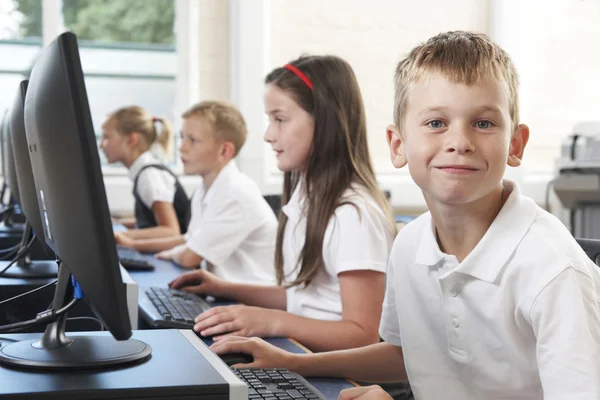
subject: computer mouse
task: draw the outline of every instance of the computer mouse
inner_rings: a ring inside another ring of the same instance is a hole
[[[240,353],[225,353],[218,356],[229,366],[237,364],[248,364],[254,361],[252,354]]]

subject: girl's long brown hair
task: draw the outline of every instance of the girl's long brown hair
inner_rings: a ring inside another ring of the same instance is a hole
[[[388,217],[391,232],[395,234],[396,228],[389,205],[377,184],[368,149],[365,111],[360,90],[354,72],[347,62],[336,56],[304,56],[290,63],[307,76],[313,83],[312,90],[292,72],[284,68],[277,68],[267,75],[264,83],[274,85],[288,93],[300,106],[314,118],[314,136],[306,170],[301,175],[299,171],[285,172],[282,199],[282,205],[287,203],[300,179],[305,190],[306,199],[304,212],[307,216],[306,238],[297,262],[299,273],[296,279],[286,286],[309,285],[324,264],[322,254],[325,231],[337,207],[350,203],[341,198],[343,194],[353,183],[364,187]],[[285,280],[283,252],[283,238],[287,220],[286,215],[282,212],[279,217],[275,258],[277,282],[280,286]]]

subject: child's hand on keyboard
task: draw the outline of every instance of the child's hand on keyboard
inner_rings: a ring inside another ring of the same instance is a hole
[[[116,244],[125,247],[133,248],[134,244],[134,240],[129,237],[125,232],[114,232],[114,236]]]
[[[193,330],[200,333],[203,336],[212,336],[213,341],[218,341],[229,335],[251,337],[249,336],[269,337],[278,336],[278,329],[281,311],[259,307],[254,307],[242,305],[231,305],[227,306],[214,307],[202,313],[195,318],[195,323]]]
[[[292,370],[293,365],[293,361],[295,355],[272,345],[257,337],[247,338],[236,336],[229,336],[213,344],[210,348],[218,355],[232,353],[240,353],[251,354],[255,360],[251,363],[247,364],[232,365],[233,368],[286,368]]]
[[[348,389],[343,390],[339,395],[338,400],[392,400],[392,397],[380,387],[376,385],[370,386],[365,386]]]
[[[169,287],[176,289],[180,289],[184,291],[197,294],[208,295],[215,297],[221,297],[227,294],[226,288],[227,282],[217,277],[213,274],[204,270],[195,270],[183,274],[169,283]]]

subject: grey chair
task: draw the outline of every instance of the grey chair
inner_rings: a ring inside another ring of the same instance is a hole
[[[600,240],[596,239],[576,238],[577,243],[578,243],[591,260],[595,262],[596,264],[600,266]]]
[[[282,203],[282,196],[280,195],[263,195],[264,198],[272,209],[276,217],[278,217],[282,206],[281,201]]]

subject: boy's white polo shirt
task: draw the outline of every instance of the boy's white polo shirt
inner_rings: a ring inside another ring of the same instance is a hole
[[[402,347],[409,379],[416,399],[600,399],[600,269],[591,262],[559,220],[540,208],[531,199],[521,196],[515,183],[504,181],[505,187],[512,191],[504,206],[476,248],[459,264],[456,258],[440,251],[433,228],[431,214],[426,213],[403,228],[394,244],[388,267],[387,286],[379,335],[388,342]]]
[[[323,320],[342,320],[342,307],[338,274],[354,270],[372,270],[385,273],[387,260],[393,241],[393,236],[386,216],[377,204],[364,189],[357,187],[344,192],[343,197],[357,206],[361,214],[353,205],[343,205],[337,208],[326,229],[322,253],[326,269],[321,269],[308,287],[298,286],[287,289],[287,311],[305,317]],[[281,208],[288,218],[284,233],[283,247],[284,269],[287,282],[292,282],[299,273],[296,264],[305,242],[307,220],[303,210],[305,202],[301,195],[301,185],[299,184],[287,204]]]
[[[230,161],[220,172],[207,191],[201,183],[193,194],[191,204],[191,218],[185,238],[187,247],[207,261],[208,269],[219,277],[231,282],[262,284],[271,284],[275,283],[274,254],[277,226],[277,221],[271,208],[262,196],[256,183],[239,171],[234,161]]]

